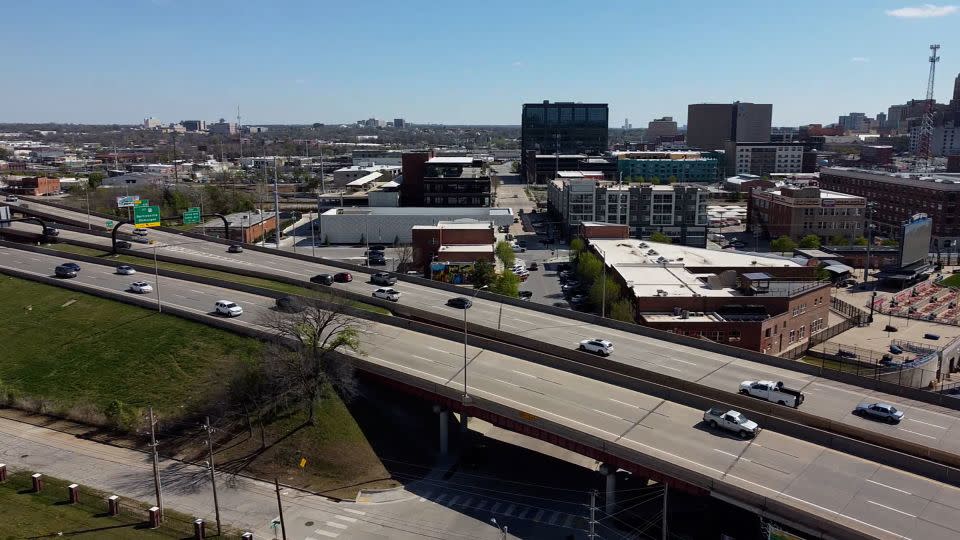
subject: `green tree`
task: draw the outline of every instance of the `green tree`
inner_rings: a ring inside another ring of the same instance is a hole
[[[505,267],[510,268],[513,266],[516,258],[512,248],[511,244],[505,241],[498,241],[495,247],[495,252],[497,257]]]
[[[483,260],[479,260],[474,264],[473,279],[473,283],[475,287],[491,286],[496,278],[496,275],[494,267],[489,261]]]
[[[821,246],[820,238],[816,235],[811,234],[805,236],[801,239],[799,243],[799,247],[806,249],[815,249]]]
[[[617,300],[612,304],[608,310],[609,312],[609,317],[615,320],[632,323],[636,322],[634,318],[632,302],[625,298]]]
[[[655,242],[668,244],[672,243],[672,239],[664,233],[658,231],[653,233],[652,233],[650,237],[650,241]]]
[[[840,234],[834,234],[830,239],[830,245],[839,246],[845,246],[850,245],[850,239],[844,235]]]
[[[586,244],[584,240],[578,237],[570,240],[570,253],[569,251],[571,261],[576,261],[579,256],[586,248]]]
[[[771,250],[783,253],[786,252],[791,252],[796,249],[797,245],[789,236],[784,235],[770,242],[770,246]]]
[[[605,305],[608,312],[612,307],[613,303],[620,299],[622,291],[620,285],[609,274],[606,278],[606,286],[604,289],[604,280],[602,276],[594,281],[589,290],[588,296],[593,304],[599,307],[604,305],[604,297],[606,301]]]
[[[103,183],[104,177],[103,173],[97,172],[93,172],[88,175],[88,180],[87,184],[89,189],[94,189],[98,188]]]
[[[577,273],[584,282],[591,283],[598,281],[602,271],[603,264],[599,257],[590,252],[582,252],[577,260]]]
[[[518,161],[514,161],[511,163],[511,167],[510,169],[512,174],[519,174],[520,170],[520,164]]]
[[[830,272],[825,269],[825,267],[817,267],[815,274],[817,279],[821,281],[827,281],[831,280],[832,276]]]
[[[655,176],[650,179],[650,183],[654,185],[659,185],[660,183],[661,182],[659,177],[657,176]]]
[[[668,178],[668,183],[671,184],[677,183],[678,182],[678,178],[676,176],[672,175]]]
[[[645,177],[641,175],[642,176],[633,177],[633,182],[636,183],[643,183],[646,181]]]
[[[518,297],[519,293],[520,278],[511,271],[507,270],[496,275],[496,277],[489,286],[489,290],[494,293],[512,297]]]
[[[862,236],[858,236],[853,240],[853,244],[857,246],[865,246],[868,244],[868,240],[864,237]]]
[[[5,160],[12,156],[12,152],[6,148],[0,147],[0,159]]]

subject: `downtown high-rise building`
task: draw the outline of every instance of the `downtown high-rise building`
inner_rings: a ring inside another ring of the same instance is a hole
[[[608,150],[609,112],[607,104],[593,103],[553,102],[545,100],[541,103],[528,103],[523,105],[521,129],[521,167],[526,175],[530,155],[545,154],[573,154],[598,155]]]
[[[736,102],[728,104],[692,104],[688,106],[687,133],[687,146],[703,150],[716,150],[724,148],[726,141],[763,143],[770,142],[772,119],[772,104],[760,104]]]

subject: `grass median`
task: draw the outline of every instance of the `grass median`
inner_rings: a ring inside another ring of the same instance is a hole
[[[192,266],[184,264],[158,261],[157,266],[162,269],[180,272],[197,276],[215,278],[240,284],[249,285],[291,294],[314,298],[332,298],[334,295],[313,289],[278,281]],[[152,257],[146,255],[142,257],[138,256],[123,254],[114,255],[105,251],[64,243],[59,243],[43,246],[54,250],[100,258],[110,262],[143,265],[153,265]],[[385,315],[392,315],[389,310],[380,306],[354,301],[347,301],[347,305],[368,311]]]

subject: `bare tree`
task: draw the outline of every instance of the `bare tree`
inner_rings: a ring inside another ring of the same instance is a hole
[[[342,303],[313,299],[299,298],[295,309],[284,311],[277,310],[264,317],[262,323],[276,334],[278,343],[286,346],[269,347],[265,360],[265,369],[283,388],[292,390],[302,400],[308,414],[308,423],[315,424],[315,407],[321,396],[325,385],[329,384],[343,394],[349,395],[355,391],[355,382],[351,366],[337,359],[337,351],[351,351],[362,354],[360,343],[360,321],[346,313]]]
[[[411,245],[402,245],[396,248],[395,247],[396,265],[396,271],[404,271],[407,265],[411,263],[413,259],[413,249]]]

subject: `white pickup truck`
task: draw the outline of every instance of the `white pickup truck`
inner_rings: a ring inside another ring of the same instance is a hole
[[[739,393],[766,400],[771,402],[796,408],[804,401],[804,397],[803,393],[797,390],[785,387],[782,382],[762,381],[743,381],[740,385]]]
[[[703,420],[713,429],[721,428],[734,433],[744,439],[755,435],[760,431],[760,427],[756,422],[749,420],[738,411],[730,410],[725,412],[723,409],[711,408],[704,413]]]

